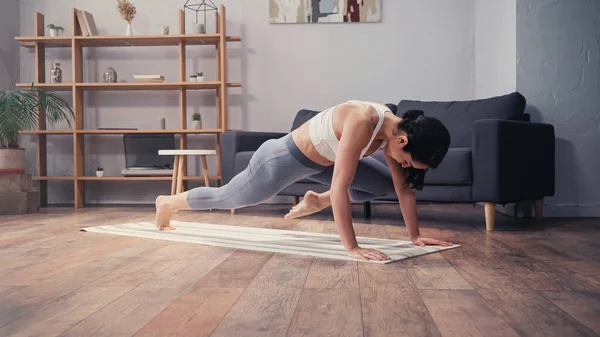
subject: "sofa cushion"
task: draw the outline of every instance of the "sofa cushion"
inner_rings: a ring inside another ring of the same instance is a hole
[[[472,153],[470,148],[450,148],[446,156],[437,169],[430,169],[425,176],[425,185],[437,185],[466,186],[472,184]],[[384,156],[381,150],[380,150],[373,154],[373,157],[385,164]]]
[[[303,110],[298,111],[293,122],[291,131],[293,131],[301,126],[307,121],[309,120],[320,112],[320,111],[311,110],[305,109],[301,109]]]
[[[448,129],[451,135],[451,147],[471,147],[472,127],[473,122],[477,120],[488,119],[517,120],[522,120],[526,102],[525,98],[517,92],[506,95],[484,99],[468,101],[441,102],[429,101],[403,100],[399,102],[396,114],[401,117],[404,112],[411,109],[419,109],[424,111],[426,116],[432,116],[441,120]]]

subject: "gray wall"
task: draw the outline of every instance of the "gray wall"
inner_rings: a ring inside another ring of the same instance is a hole
[[[529,105],[528,109],[534,120],[553,124],[556,129],[557,142],[556,179],[556,197],[546,199],[546,211],[549,215],[588,216],[600,216],[600,33],[600,1],[570,0],[517,0],[517,45],[518,55],[517,78],[517,89],[527,97]]]
[[[229,34],[242,35],[243,43],[229,45],[229,79],[243,82],[243,88],[230,90],[230,128],[264,131],[288,131],[297,110],[303,108],[322,109],[352,98],[396,103],[402,99],[430,99],[441,100],[472,99],[474,94],[474,0],[383,0],[383,22],[378,24],[333,24],[311,25],[292,24],[272,25],[268,23],[268,1],[220,0],[227,8]],[[108,92],[86,94],[86,127],[123,127],[156,128],[160,117],[167,117],[167,128],[178,128],[178,97],[176,93],[122,93]],[[85,81],[99,81],[105,68],[111,66],[117,70],[119,78],[130,81],[135,73],[159,73],[167,76],[167,80],[175,80],[178,73],[176,48],[98,48],[85,50]],[[168,191],[168,183],[128,183],[89,182],[88,187],[88,202],[151,202],[157,194]],[[135,2],[139,13],[132,24],[137,34],[156,34],[162,24],[170,24],[172,32],[176,33],[178,9],[185,1],[175,1],[145,0]],[[86,173],[93,176],[95,165],[104,166],[106,175],[118,175],[124,163],[120,136],[87,136],[86,153]],[[70,8],[76,5],[74,0],[21,0],[21,35],[32,35],[34,10],[45,14],[46,22],[64,25],[70,35]],[[76,6],[92,13],[102,35],[124,34],[125,26],[110,1],[79,0]],[[72,175],[72,139],[68,136],[50,136],[49,174]],[[205,71],[206,80],[214,79],[214,51],[206,47],[193,47],[188,50],[188,71]],[[214,126],[214,97],[208,92],[192,92],[189,96],[188,113],[201,112],[207,127]],[[69,202],[73,199],[72,183],[49,182],[51,203]],[[52,61],[62,62],[65,82],[71,80],[71,63],[69,50],[52,49],[48,53],[48,70]],[[33,79],[32,54],[22,49],[21,58],[24,67],[21,80]],[[211,137],[193,136],[191,147],[214,147]],[[35,168],[35,153],[28,150],[29,169]],[[191,172],[197,174],[195,162],[190,165]],[[27,148],[32,149],[35,143],[29,142]]]
[[[475,35],[475,79],[474,94],[475,98],[483,98],[505,94],[516,91],[516,0],[475,0],[475,27],[474,31]]]
[[[19,29],[19,6],[17,0],[2,0],[0,3],[0,90],[12,89],[19,64],[19,50],[18,44],[13,38],[18,35]]]

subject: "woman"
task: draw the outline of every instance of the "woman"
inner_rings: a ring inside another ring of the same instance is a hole
[[[159,196],[156,201],[156,225],[161,230],[173,230],[170,221],[173,212],[180,210],[232,209],[259,204],[278,194],[281,190],[299,180],[307,178],[330,184],[330,190],[322,194],[308,192],[302,202],[287,214],[286,218],[295,218],[313,213],[332,205],[335,222],[348,255],[359,259],[380,261],[390,259],[384,254],[372,249],[365,249],[358,246],[353,228],[350,201],[370,200],[393,193],[397,195],[412,242],[421,246],[428,244],[447,246],[451,244],[438,240],[420,237],[416,213],[416,189],[421,189],[426,170],[438,166],[446,154],[450,143],[450,136],[444,125],[437,119],[424,116],[421,110],[409,110],[400,119],[387,106],[377,103],[358,101],[349,101],[323,111],[286,136],[265,142],[253,155],[247,168],[236,176],[226,185],[217,188],[201,187],[173,196]],[[382,148],[388,168],[373,158],[366,158]]]

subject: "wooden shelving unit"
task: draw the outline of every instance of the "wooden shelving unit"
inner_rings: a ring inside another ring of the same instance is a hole
[[[107,177],[84,176],[84,136],[89,135],[119,135],[133,133],[179,134],[179,149],[187,149],[187,136],[195,134],[216,135],[217,174],[209,177],[212,181],[222,182],[221,153],[222,133],[227,130],[228,88],[242,87],[240,82],[227,82],[227,53],[226,42],[241,42],[240,36],[226,36],[226,9],[222,4],[216,14],[216,34],[186,34],[184,10],[179,10],[179,35],[103,36],[81,36],[75,8],[72,9],[71,16],[74,36],[46,37],[45,32],[44,16],[36,11],[34,20],[35,36],[29,37],[15,37],[23,48],[34,48],[36,77],[33,86],[54,91],[72,92],[72,105],[75,115],[72,130],[47,130],[45,112],[39,111],[38,129],[20,132],[24,134],[37,136],[37,175],[33,177],[39,184],[41,206],[47,206],[48,181],[72,181],[74,185],[74,208],[85,207],[85,181],[171,181],[171,177],[125,177],[121,176]],[[180,129],[173,130],[84,130],[84,95],[85,91],[179,91]],[[151,83],[132,82],[128,83],[83,83],[83,49],[91,47],[161,47],[164,46],[179,47],[179,80],[173,82]],[[187,130],[187,94],[189,90],[215,90],[217,129]],[[73,138],[74,176],[47,176],[47,139],[48,135],[71,135]],[[208,82],[187,82],[186,63],[186,46],[202,46],[213,46],[216,50],[216,80]],[[45,48],[70,48],[72,52],[72,64],[73,82],[56,84],[46,83]],[[184,181],[194,180],[203,181],[203,176],[187,176],[187,165],[184,165]],[[32,83],[18,83],[18,87],[25,89],[32,86]]]

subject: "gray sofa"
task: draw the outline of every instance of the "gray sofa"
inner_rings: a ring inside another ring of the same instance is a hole
[[[417,192],[417,201],[438,202],[469,203],[485,202],[487,230],[493,230],[495,204],[504,204],[527,200],[536,200],[536,218],[541,219],[543,197],[554,195],[555,181],[554,156],[555,150],[554,129],[552,125],[530,122],[529,115],[524,113],[526,100],[519,92],[505,95],[481,100],[445,102],[403,100],[397,104],[388,104],[391,110],[400,116],[408,109],[421,109],[427,115],[439,118],[448,128],[452,138],[451,145],[447,155],[438,168],[427,171],[424,189]],[[224,184],[246,167],[254,151],[266,140],[282,136],[286,133],[266,132],[231,131],[224,134],[222,160]],[[328,190],[328,186],[305,179],[294,184],[281,191],[281,196],[301,197],[309,190],[320,192]],[[298,112],[294,120],[291,130],[295,129],[314,116],[319,111],[302,109]],[[364,205],[365,216],[371,216],[370,203]],[[385,164],[382,152],[378,151],[373,156]]]

